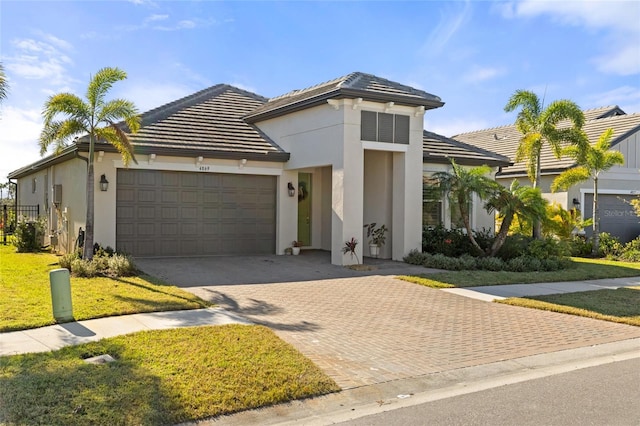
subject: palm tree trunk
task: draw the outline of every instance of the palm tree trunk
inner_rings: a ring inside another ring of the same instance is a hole
[[[538,240],[542,239],[542,224],[540,218],[535,218],[533,222],[533,238]],[[539,181],[541,173],[541,166],[540,151],[538,151],[536,162],[536,171],[535,178],[533,184],[533,188],[538,188],[539,185]]]
[[[464,200],[461,203],[459,199],[459,201],[461,214],[465,228],[467,231],[467,235],[469,239],[472,244],[477,250],[479,254],[484,254],[484,252],[475,239],[473,232],[470,225],[470,221],[469,217],[470,213],[468,208],[463,208]]]
[[[594,178],[594,186],[593,209],[593,213],[592,217],[593,221],[593,243],[592,254],[597,256],[599,252],[599,218],[598,195],[598,179],[596,175]]]
[[[498,233],[489,251],[488,256],[494,257],[503,245],[506,240],[507,235],[515,214],[511,212],[506,214],[503,220]]]
[[[85,235],[83,255],[83,259],[91,260],[93,256],[94,234],[94,197],[95,193],[94,176],[94,138],[93,134],[88,135],[90,139],[89,158],[87,168],[87,201],[86,212]]]

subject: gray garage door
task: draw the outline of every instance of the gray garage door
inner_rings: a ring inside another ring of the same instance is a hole
[[[640,234],[640,219],[635,213],[629,202],[635,196],[625,195],[599,194],[598,198],[599,206],[600,226],[601,232],[606,232],[617,237],[623,242],[627,242],[639,236]],[[584,214],[586,218],[593,218],[593,194],[586,194],[585,199]],[[587,235],[591,236],[591,226],[587,230]]]
[[[119,169],[117,173],[116,232],[116,247],[135,256],[177,256],[255,254],[275,254],[276,177],[247,175]]]

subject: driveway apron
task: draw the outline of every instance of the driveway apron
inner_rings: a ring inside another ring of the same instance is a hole
[[[391,275],[361,275],[317,280],[242,284],[184,286],[186,290],[257,323],[267,326],[313,361],[345,389],[538,354],[640,337],[640,328],[574,316],[480,301],[398,280]],[[166,260],[143,261],[142,269],[152,274],[153,262],[162,262],[166,268]],[[216,260],[197,267],[208,268],[214,282]],[[166,273],[163,278],[174,284],[180,283],[180,276],[168,277]],[[201,269],[198,276],[207,276]]]

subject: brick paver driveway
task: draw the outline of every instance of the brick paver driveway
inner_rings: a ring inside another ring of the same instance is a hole
[[[525,356],[639,337],[640,328],[567,315],[478,301],[395,279],[391,276],[376,275],[305,281],[203,286],[185,286],[187,290],[258,323],[266,325],[307,356],[332,377],[343,389]],[[210,274],[215,274],[215,266],[211,266]]]

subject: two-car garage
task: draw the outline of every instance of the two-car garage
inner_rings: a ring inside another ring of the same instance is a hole
[[[276,176],[261,175],[129,169],[117,169],[116,219],[116,249],[139,257],[257,254],[275,254],[276,228]]]
[[[598,206],[600,221],[600,230],[616,236],[623,242],[628,242],[640,235],[640,219],[635,213],[630,201],[638,196],[637,195],[619,194],[606,194],[599,193],[598,198]],[[593,218],[593,194],[585,194],[584,218]],[[591,226],[586,229],[587,235],[591,236]]]

